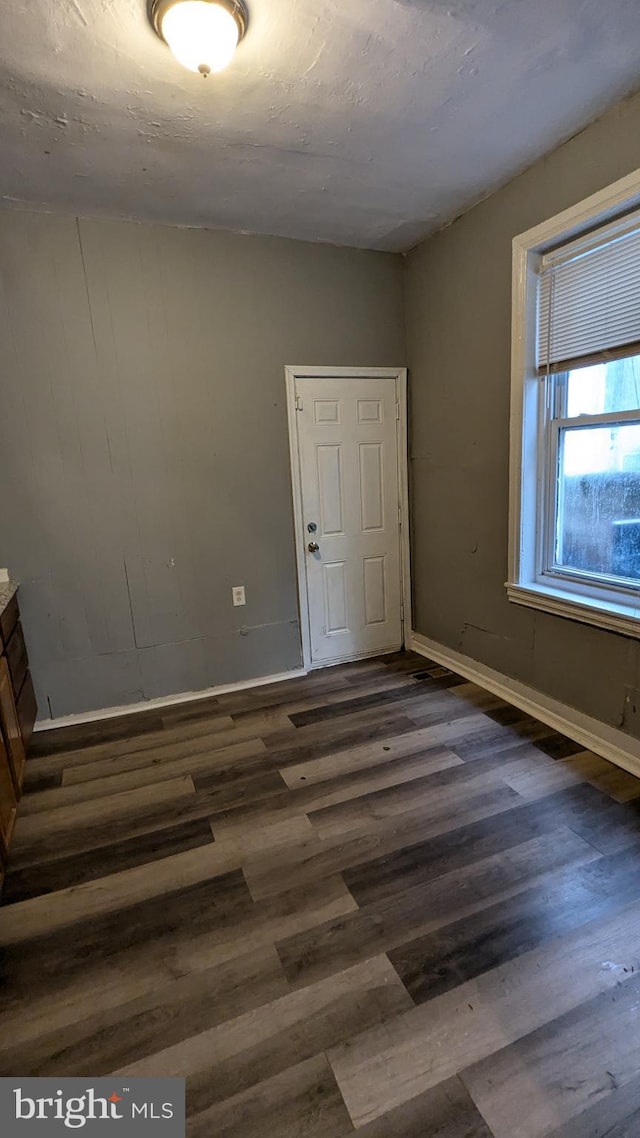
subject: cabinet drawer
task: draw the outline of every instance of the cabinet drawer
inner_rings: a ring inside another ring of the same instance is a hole
[[[33,729],[37,714],[37,704],[33,684],[30,673],[28,671],[17,703],[17,710],[19,723],[25,750],[27,749],[33,733]]]
[[[17,595],[16,593],[4,610],[0,618],[0,632],[4,643],[6,646],[19,619],[19,609]]]
[[[17,697],[22,687],[29,665],[25,641],[20,621],[18,621],[6,647],[6,654],[14,693]]]

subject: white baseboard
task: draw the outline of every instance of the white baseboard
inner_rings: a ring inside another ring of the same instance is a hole
[[[154,698],[136,703],[37,721],[34,728],[35,732],[82,724],[180,704],[193,702],[228,693],[277,683],[294,678],[302,677],[308,674],[303,667],[283,673],[273,674],[195,691]]]
[[[460,653],[412,631],[409,645],[413,651],[447,667],[517,707],[593,752],[640,778],[640,741],[577,710],[561,703],[536,690]]]

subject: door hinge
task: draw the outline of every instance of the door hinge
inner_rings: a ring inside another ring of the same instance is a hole
[[[398,522],[399,526],[402,526],[402,505],[398,503]]]
[[[401,622],[404,623],[404,604],[401,600],[400,605],[400,612]]]
[[[399,402],[396,402],[396,420],[400,420],[400,406]]]
[[[303,411],[303,401],[301,395],[295,395],[295,407],[296,411]]]

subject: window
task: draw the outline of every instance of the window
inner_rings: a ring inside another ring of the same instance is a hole
[[[640,173],[514,240],[512,401],[509,598],[516,602],[640,637],[640,210]]]

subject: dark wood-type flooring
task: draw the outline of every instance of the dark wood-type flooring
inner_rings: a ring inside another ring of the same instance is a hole
[[[189,1138],[342,1138],[356,1131],[368,1138],[639,1138],[640,1129],[640,782],[444,668],[405,652],[198,702],[36,735],[0,912],[2,979],[0,1075],[176,1075],[186,1077]]]

